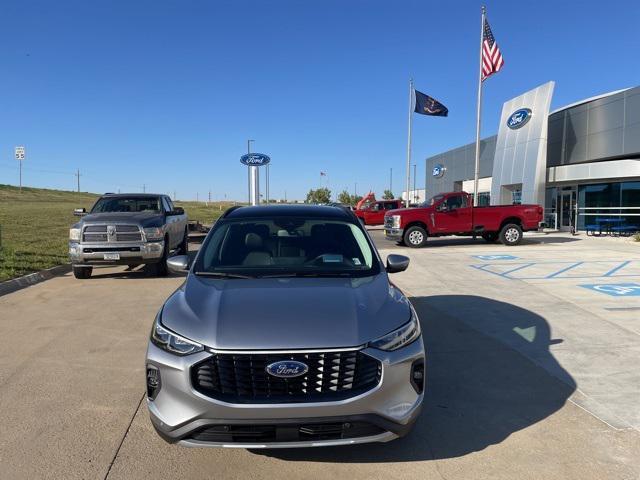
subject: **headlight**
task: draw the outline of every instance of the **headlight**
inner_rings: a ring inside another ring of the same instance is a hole
[[[392,228],[397,229],[401,228],[400,227],[400,215],[393,215],[391,216],[392,222]]]
[[[200,344],[187,339],[176,334],[163,327],[160,322],[160,315],[158,315],[154,323],[151,335],[151,342],[160,348],[170,353],[181,356],[187,355],[198,352],[203,351],[204,347]]]
[[[81,233],[81,229],[79,228],[71,228],[69,232],[69,240],[74,241],[80,241]]]
[[[418,339],[421,333],[419,320],[413,308],[411,308],[411,318],[409,322],[401,327],[386,335],[370,343],[369,346],[380,350],[391,351],[398,349],[407,345]]]
[[[149,228],[144,228],[145,238],[146,236],[147,241],[162,240],[164,237],[164,233],[161,227],[151,227]]]

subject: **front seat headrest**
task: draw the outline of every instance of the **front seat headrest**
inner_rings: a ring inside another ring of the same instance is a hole
[[[254,233],[247,233],[245,237],[245,246],[249,249],[254,250],[262,248],[263,244],[263,240],[262,239],[258,234]]]

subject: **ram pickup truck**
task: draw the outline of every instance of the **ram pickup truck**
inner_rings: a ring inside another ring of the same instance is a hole
[[[158,276],[167,275],[166,261],[171,251],[177,249],[180,254],[187,254],[188,247],[187,217],[182,207],[175,207],[168,196],[160,194],[105,194],[99,198],[87,215],[85,209],[75,209],[74,214],[83,218],[71,227],[69,237],[69,254],[75,278],[84,279],[91,277],[93,265],[128,265],[131,269],[142,264],[148,265],[147,271]]]
[[[385,200],[375,201],[367,205],[366,207],[357,209],[354,212],[358,218],[360,218],[365,225],[382,225],[384,222],[385,213],[391,210],[402,208],[403,202],[397,199],[395,200]]]
[[[539,229],[542,225],[543,209],[540,205],[513,205],[473,207],[472,196],[465,192],[451,192],[437,195],[417,208],[392,210],[386,213],[384,223],[385,235],[387,239],[397,241],[413,248],[425,247],[428,237],[457,235],[464,236],[481,236],[488,242],[494,242],[499,239],[506,246],[518,245],[522,240],[523,232]]]

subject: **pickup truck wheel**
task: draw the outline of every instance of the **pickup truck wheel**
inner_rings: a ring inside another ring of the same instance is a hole
[[[91,277],[92,273],[92,267],[83,267],[73,266],[73,273],[75,278],[78,279],[87,279]]]
[[[184,236],[179,248],[179,254],[182,255],[188,255],[188,233],[186,229],[185,228],[184,235]]]
[[[160,277],[167,276],[168,272],[167,262],[169,251],[169,243],[168,238],[165,238],[163,254],[160,260],[156,263],[147,265],[148,272],[153,276]]]
[[[405,232],[403,236],[404,243],[408,246],[412,248],[420,248],[426,245],[428,235],[425,229],[421,227],[417,226],[413,226],[408,228]]]
[[[516,224],[506,224],[502,229],[500,233],[500,240],[504,245],[509,246],[513,246],[517,245],[521,243],[523,234],[522,230],[520,226]]]
[[[493,243],[497,241],[498,239],[498,233],[496,232],[489,232],[491,233],[486,233],[482,234],[482,238],[487,242],[489,243]]]

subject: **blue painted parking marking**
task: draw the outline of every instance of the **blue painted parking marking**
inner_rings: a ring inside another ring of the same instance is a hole
[[[607,295],[619,297],[640,296],[640,284],[634,283],[621,283],[617,284],[593,284],[579,285],[582,287],[596,291]]]
[[[575,261],[571,262],[565,261],[521,262],[491,262],[468,266],[478,270],[512,280],[538,280],[608,278],[631,277],[640,278],[640,260],[595,260],[593,261]]]
[[[478,259],[487,261],[498,260],[515,260],[520,258],[515,256],[509,255],[504,255],[496,254],[494,255],[476,255],[472,257],[477,258],[479,258]]]

